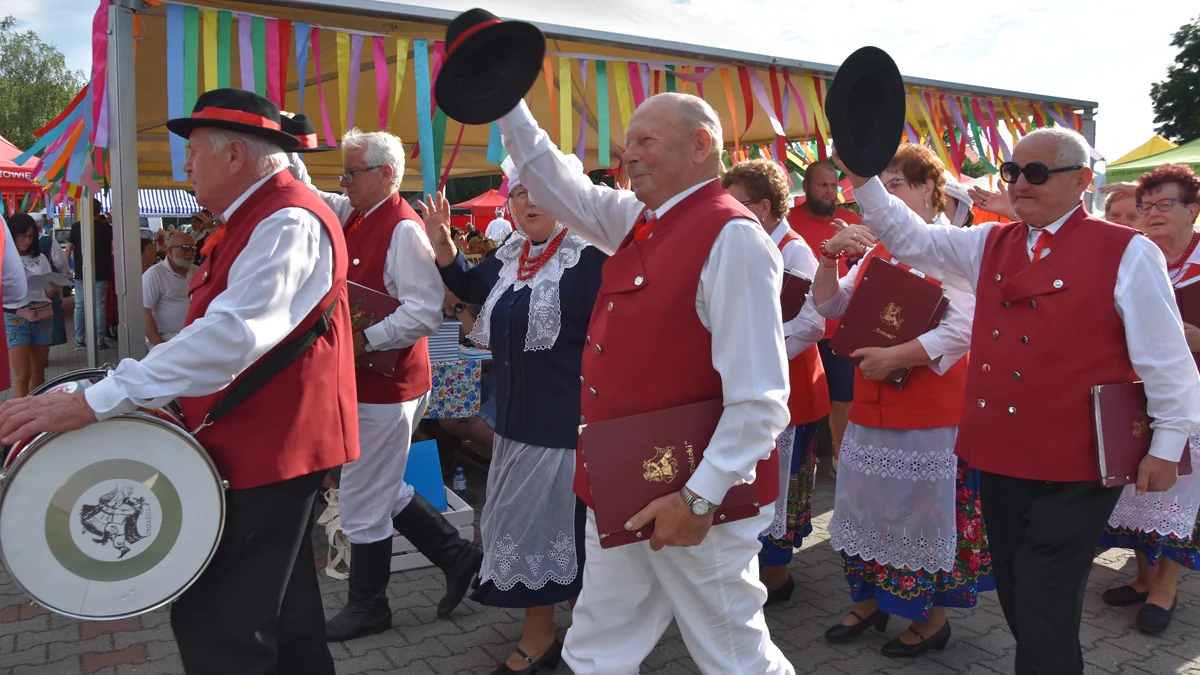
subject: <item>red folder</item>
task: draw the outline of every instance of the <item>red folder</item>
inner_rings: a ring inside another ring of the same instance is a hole
[[[655,499],[677,492],[685,485],[700,462],[724,410],[721,398],[698,403],[581,426],[579,440],[590,485],[597,527],[602,549],[649,540],[654,523],[636,532],[627,531],[624,526],[629,519]],[[714,525],[756,516],[760,507],[754,484],[741,484],[730,489],[713,517]],[[767,462],[779,463],[774,449]]]
[[[353,282],[347,282],[352,328],[352,332],[360,332],[378,323],[394,312],[402,303],[391,296]],[[356,358],[356,366],[368,369],[387,377],[392,377],[400,352],[396,350],[381,350],[362,354]]]
[[[786,323],[796,318],[805,304],[807,295],[812,285],[812,280],[798,271],[785,269],[780,297],[782,313],[782,321]]]
[[[830,342],[832,352],[850,359],[849,354],[859,349],[869,347],[889,347],[906,343],[935,328],[949,306],[949,301],[942,286],[880,257],[871,256],[845,312]],[[912,369],[904,368],[892,373],[884,380],[898,389],[902,389]],[[857,366],[862,360],[850,358]]]
[[[1097,442],[1099,468],[1102,484],[1107,487],[1136,483],[1139,464],[1149,451],[1153,435],[1147,410],[1147,399],[1142,382],[1099,385],[1092,387],[1092,393]],[[1192,473],[1192,465],[1189,441],[1185,441],[1183,453],[1180,460],[1178,474],[1185,475]]]
[[[1183,322],[1200,327],[1200,278],[1175,289],[1175,296]],[[1199,369],[1200,367],[1200,353],[1193,351],[1193,357]]]

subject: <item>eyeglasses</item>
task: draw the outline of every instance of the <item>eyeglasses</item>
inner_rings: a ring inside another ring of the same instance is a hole
[[[194,252],[197,250],[197,246],[188,245],[174,245],[169,248],[177,248],[182,250],[186,252]]]
[[[890,194],[894,194],[897,188],[901,185],[907,183],[907,180],[904,178],[895,178],[884,183],[884,187]]]
[[[1010,184],[1015,184],[1023,173],[1027,181],[1033,185],[1041,185],[1047,182],[1052,174],[1078,170],[1086,168],[1082,165],[1074,165],[1052,169],[1042,162],[1030,162],[1023,167],[1014,162],[1004,162],[1000,168],[1000,176],[1003,181]]]
[[[384,165],[377,165],[356,170],[348,170],[338,176],[339,182],[346,185],[353,185],[357,174],[381,168]]]
[[[1161,213],[1168,213],[1176,203],[1186,205],[1192,203],[1185,200],[1174,198],[1167,198],[1153,202],[1139,202],[1136,206],[1138,212],[1143,215],[1149,215],[1155,209]]]

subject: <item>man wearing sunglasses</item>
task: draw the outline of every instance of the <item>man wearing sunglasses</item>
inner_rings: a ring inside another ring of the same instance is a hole
[[[965,284],[977,297],[968,381],[956,453],[981,471],[981,498],[1000,603],[1017,644],[1016,671],[1019,675],[1078,675],[1084,671],[1078,633],[1087,578],[1099,539],[1122,489],[1101,486],[1090,392],[1094,385],[1144,380],[1153,435],[1150,451],[1138,470],[1137,492],[1164,491],[1176,482],[1178,462],[1190,433],[1200,427],[1200,387],[1160,250],[1136,231],[1089,216],[1080,201],[1092,178],[1087,141],[1075,132],[1052,126],[1026,134],[1000,171],[1020,222],[960,228],[918,226],[905,219],[872,218],[878,238],[898,257],[952,284]],[[850,176],[865,219],[872,212],[894,207],[879,179]]]
[[[170,339],[183,329],[190,305],[189,286],[198,268],[194,263],[197,249],[195,240],[191,234],[176,232],[170,235],[166,257],[160,262],[151,266],[143,275],[142,282],[146,340],[151,348]]]

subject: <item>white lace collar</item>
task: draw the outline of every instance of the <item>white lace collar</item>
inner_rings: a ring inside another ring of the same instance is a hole
[[[489,347],[491,315],[497,301],[511,287],[515,291],[531,286],[528,322],[524,351],[548,350],[554,346],[561,328],[561,306],[559,286],[564,272],[578,264],[582,257],[582,250],[591,245],[579,235],[568,231],[553,256],[529,280],[518,280],[517,273],[522,249],[529,237],[518,228],[494,254],[503,263],[498,278],[485,303],[468,338],[482,347]],[[565,228],[559,223],[544,244],[531,246],[529,254],[537,256]]]

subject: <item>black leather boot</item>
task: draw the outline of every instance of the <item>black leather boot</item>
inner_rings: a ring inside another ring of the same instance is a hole
[[[391,573],[392,539],[388,538],[371,544],[351,544],[351,564],[349,574],[349,596],[347,605],[326,624],[327,642],[338,642],[386,631],[391,627],[392,616],[386,592]]]
[[[456,528],[452,525],[420,495],[415,495],[409,505],[392,519],[394,528],[411,542],[417,550],[443,571],[446,577],[446,595],[438,602],[437,613],[438,618],[446,618],[460,603],[470,589],[482,563],[483,553],[480,547],[461,538]]]

